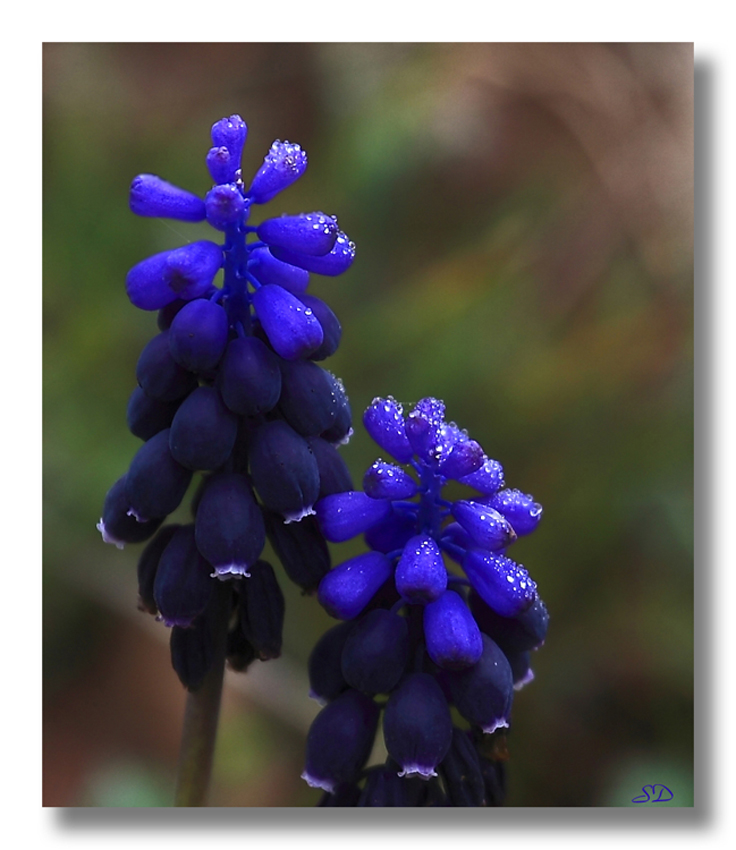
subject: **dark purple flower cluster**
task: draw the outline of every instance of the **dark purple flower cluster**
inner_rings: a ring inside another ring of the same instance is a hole
[[[267,218],[255,227],[248,224],[252,206],[265,204],[303,175],[308,159],[298,144],[276,141],[250,183],[244,182],[240,165],[248,128],[237,114],[214,123],[206,163],[214,184],[203,199],[148,173],[133,179],[129,205],[136,215],[207,222],[222,235],[220,241],[201,240],[145,259],[129,270],[126,285],[131,303],[144,310],[158,311],[158,334],[144,347],[136,368],[137,385],[126,410],[130,432],[144,441],[127,471],[108,492],[98,527],[105,541],[119,546],[150,540],[138,564],[141,606],[171,626],[172,662],[184,684],[194,690],[202,681],[211,661],[217,580],[233,580],[228,653],[231,663],[242,670],[254,657],[273,658],[280,654],[284,601],[272,568],[260,557],[268,536],[289,577],[311,592],[330,568],[329,552],[313,515],[316,500],[352,487],[350,476],[336,447],[351,434],[351,410],[341,382],[317,363],[332,355],[340,343],[341,325],[327,304],[307,291],[311,274],[335,276],[350,268],[356,249],[332,217],[321,212]],[[165,519],[180,506],[196,472],[204,474],[193,503],[193,523],[163,525]]]
[[[319,526],[327,541],[342,542],[364,533],[369,550],[334,567],[320,582],[318,597],[327,612],[342,622],[325,633],[309,659],[312,695],[326,703],[312,725],[308,739],[305,781],[326,791],[323,805],[498,806],[503,796],[502,763],[482,756],[484,736],[509,725],[514,690],[531,681],[530,653],[544,642],[549,617],[526,568],[506,556],[507,549],[519,537],[535,530],[543,510],[531,496],[505,487],[502,466],[456,425],[445,420],[445,404],[433,398],[422,399],[407,416],[396,400],[376,398],[363,415],[365,427],[376,443],[398,463],[377,460],[366,472],[362,489],[339,492],[321,498],[316,505]],[[383,739],[389,758],[385,765],[364,770],[382,714],[377,695],[387,695],[382,718]],[[442,495],[450,481],[465,487],[469,495],[451,502]],[[451,705],[468,726],[462,728],[452,719]]]

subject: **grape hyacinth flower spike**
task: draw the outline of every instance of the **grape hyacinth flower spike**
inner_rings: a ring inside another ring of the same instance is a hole
[[[322,497],[316,504],[318,524],[327,541],[339,543],[363,534],[370,550],[336,565],[321,581],[317,597],[328,613],[342,622],[326,633],[310,657],[311,694],[326,704],[310,731],[304,779],[326,791],[321,805],[489,806],[503,803],[503,764],[487,757],[483,739],[509,725],[514,692],[532,679],[530,652],[540,647],[546,637],[548,613],[526,568],[506,555],[510,546],[536,529],[543,510],[531,496],[505,486],[503,467],[452,422],[446,422],[444,403],[434,398],[421,399],[407,415],[396,400],[376,398],[364,413],[363,422],[370,436],[391,459],[378,459],[365,473],[362,490],[347,490]],[[317,758],[342,721],[337,705],[354,705],[357,695],[362,694],[361,717],[375,716],[366,699],[383,708],[382,730],[389,758],[381,769],[353,761],[326,762]],[[466,489],[465,497],[447,501],[442,491],[452,481]],[[454,707],[465,726],[454,724],[450,707]],[[425,780],[425,789],[417,794],[415,779]]]
[[[319,364],[335,352],[341,339],[341,324],[326,303],[307,290],[313,275],[336,277],[352,266],[356,248],[332,216],[319,211],[275,216],[249,225],[251,211],[272,201],[305,173],[308,157],[298,144],[276,140],[250,182],[244,179],[241,164],[248,128],[238,114],[215,122],[205,162],[211,181],[202,198],[153,174],[137,175],[130,188],[130,210],[140,216],[209,223],[214,235],[140,260],[127,274],[126,291],[134,307],[157,312],[157,332],[141,353],[127,410],[128,430],[143,441],[129,467],[108,492],[98,526],[104,541],[118,546],[148,541],[138,565],[140,607],[170,625],[172,666],[191,696],[220,688],[225,656],[237,671],[280,654],[285,603],[275,571],[261,556],[268,537],[289,578],[312,593],[331,566],[329,552],[313,513],[316,500],[353,487],[349,472],[336,448],[352,434],[350,405],[341,381]],[[192,502],[192,521],[164,524],[182,502],[197,474],[202,476]],[[179,786],[178,805],[200,805],[205,791]]]

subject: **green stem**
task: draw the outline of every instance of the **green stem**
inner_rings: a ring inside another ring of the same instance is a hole
[[[217,595],[214,603],[218,609],[215,617],[213,662],[200,687],[187,695],[180,751],[175,802],[176,807],[206,807],[209,788],[218,724],[226,654],[228,620],[230,611],[231,589],[229,581],[217,581],[213,592]]]

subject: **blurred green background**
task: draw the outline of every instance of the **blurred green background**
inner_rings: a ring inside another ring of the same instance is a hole
[[[552,615],[548,640],[533,659],[536,680],[517,695],[509,744],[510,806],[630,806],[644,784],[663,783],[675,794],[670,806],[693,805],[693,50],[691,44],[57,44],[44,46],[44,804],[50,806],[169,806],[185,695],[169,664],[166,628],[136,610],[135,567],[140,547],[105,547],[95,529],[106,490],[124,472],[139,442],[126,431],[125,412],[139,350],[156,331],[155,316],[133,309],[124,292],[127,268],[151,253],[206,236],[206,226],[135,218],[127,208],[131,177],[150,171],[201,195],[209,188],[204,160],[213,121],[240,112],[250,127],[243,172],[254,173],[274,138],[300,142],[311,158],[306,175],[268,206],[268,214],[320,210],[335,214],[358,248],[353,269],[338,279],[314,277],[313,292],[328,301],[343,323],[343,346],[326,365],[344,380],[356,418],[374,396],[390,394],[407,403],[429,394],[445,399],[448,414],[505,466],[509,485],[533,494],[546,510],[539,530],[514,548],[535,579]],[[219,806],[312,806],[320,796],[300,779],[305,731],[318,706],[307,698],[304,667],[310,646],[331,623],[313,598],[303,597],[283,579],[288,605],[284,657],[227,680],[212,799]],[[360,427],[343,453],[357,481],[378,453]],[[353,552],[346,543],[334,550],[336,561]]]

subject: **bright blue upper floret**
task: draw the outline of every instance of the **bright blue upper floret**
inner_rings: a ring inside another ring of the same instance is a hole
[[[407,416],[396,400],[376,398],[363,415],[366,429],[379,446],[408,468],[379,459],[365,472],[364,490],[333,494],[317,502],[316,510],[322,532],[329,541],[340,543],[364,532],[373,553],[352,558],[334,568],[320,583],[319,598],[326,610],[339,619],[351,619],[361,613],[374,591],[393,573],[396,590],[406,604],[426,606],[424,622],[428,653],[444,669],[461,668],[476,663],[483,649],[476,623],[452,588],[468,583],[486,605],[502,617],[511,618],[522,614],[536,602],[536,585],[524,567],[506,556],[507,548],[520,536],[533,532],[540,520],[543,508],[530,496],[504,486],[502,465],[485,455],[480,445],[454,424],[445,421],[445,405],[435,398],[423,398]],[[443,498],[443,488],[452,479],[474,490],[465,498],[450,502]],[[463,569],[467,581],[446,569],[443,552]]]
[[[321,302],[306,293],[310,272],[334,277],[349,269],[355,255],[355,246],[339,228],[335,217],[318,211],[267,219],[256,227],[247,225],[253,204],[265,204],[298,179],[306,170],[307,156],[298,144],[276,140],[249,185],[242,178],[241,159],[248,128],[238,115],[215,122],[211,134],[213,145],[205,160],[214,184],[203,199],[150,173],[136,176],[130,189],[130,207],[137,215],[177,219],[192,222],[205,220],[224,235],[224,243],[202,240],[151,256],[131,268],[125,284],[131,303],[144,310],[158,310],[177,301],[207,298],[224,306],[231,326],[240,326],[247,335],[257,320],[275,351],[286,360],[295,360],[320,350],[329,329],[323,327]],[[225,279],[221,289],[214,287],[215,277],[222,267]]]

